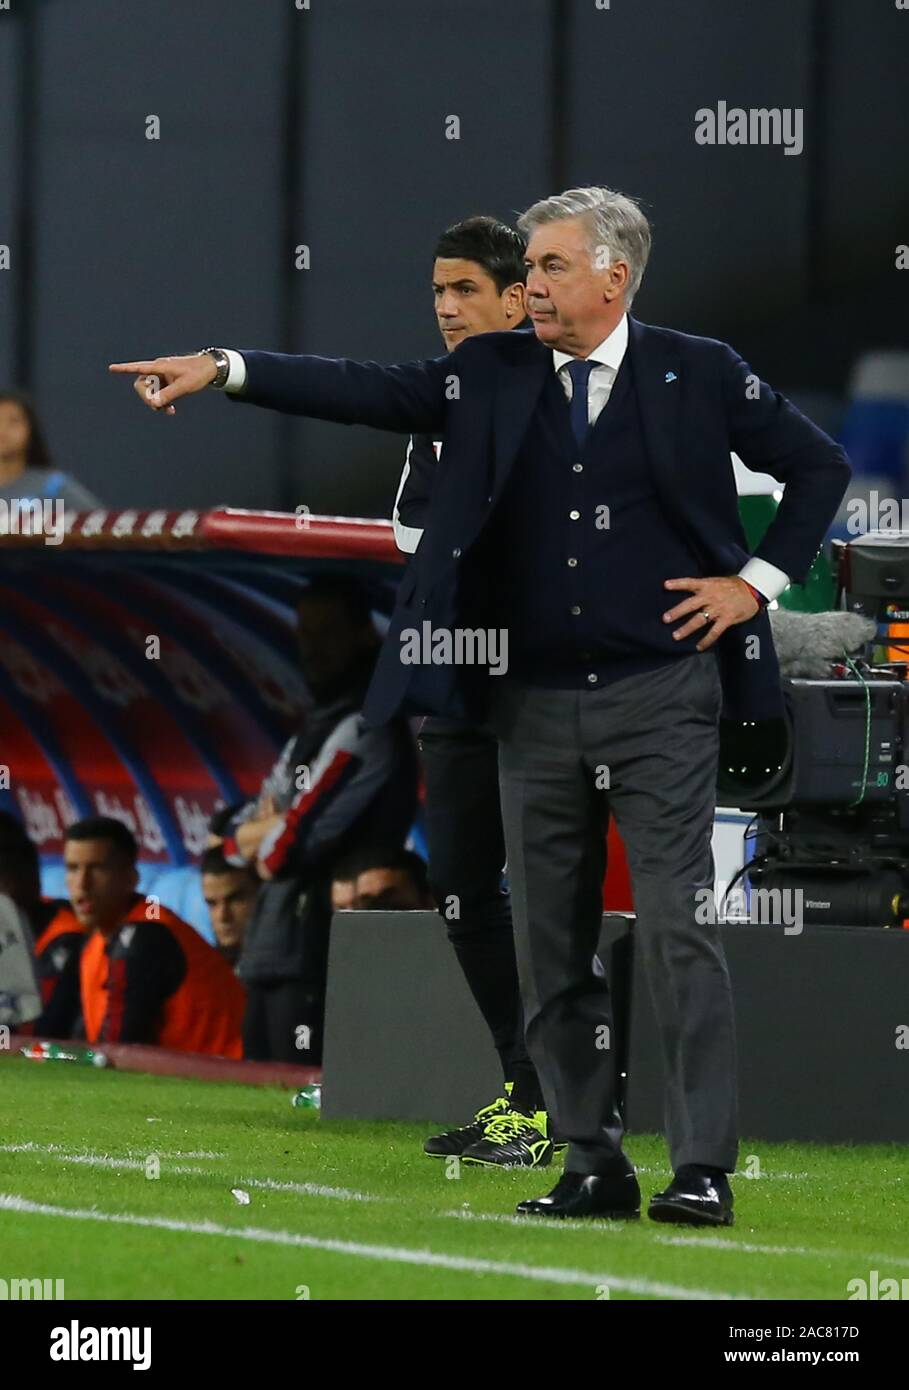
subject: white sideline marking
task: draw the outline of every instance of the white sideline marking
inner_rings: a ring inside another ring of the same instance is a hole
[[[24,1142],[16,1144],[12,1144],[0,1145],[0,1152],[10,1153],[27,1152],[33,1152],[52,1153],[59,1150],[61,1146],[52,1144],[48,1145],[40,1145],[34,1142]]]
[[[56,1161],[69,1164],[125,1171],[145,1171],[147,1159],[122,1158],[92,1153],[83,1154],[63,1152],[57,1145],[42,1146],[35,1144],[28,1143],[15,1145],[0,1145],[0,1152],[36,1151],[45,1153]],[[242,1186],[334,1199],[365,1202],[392,1200],[373,1196],[349,1189],[332,1187],[313,1183],[242,1177],[235,1181]],[[218,1178],[224,1176],[211,1170],[171,1163],[166,1171],[170,1174]]]
[[[435,1253],[431,1251],[312,1237],[291,1232],[249,1227],[232,1228],[207,1221],[193,1222],[123,1213],[107,1213],[92,1209],[71,1209],[34,1202],[16,1195],[0,1193],[0,1209],[14,1212],[215,1236],[301,1248],[307,1248],[377,1261],[439,1268],[482,1275],[495,1274],[540,1282],[586,1287],[594,1291],[598,1285],[607,1285],[612,1290],[678,1299],[705,1301],[738,1301],[737,1296],[654,1281],[616,1277],[607,1273],[488,1260]]]
[[[853,1257],[854,1253],[832,1249],[824,1251],[810,1248],[767,1245],[746,1242],[736,1243],[734,1239],[727,1240],[714,1236],[682,1236],[659,1235],[654,1237],[655,1241],[663,1245],[693,1247],[701,1246],[715,1250],[727,1249],[750,1254],[791,1256],[792,1255],[816,1257],[823,1254],[833,1257]]]
[[[655,1241],[661,1245],[702,1245],[707,1250],[735,1250],[747,1255],[827,1255],[832,1259],[864,1259],[863,1255],[852,1250],[814,1250],[806,1245],[757,1245],[745,1240],[737,1244],[734,1237],[727,1241],[720,1236],[655,1236]],[[888,1259],[892,1265],[909,1265],[909,1259],[904,1259],[898,1255],[880,1255],[880,1259]],[[869,1254],[869,1259],[879,1258]]]
[[[808,1172],[762,1172],[759,1178],[750,1177],[745,1171],[738,1171],[729,1175],[730,1179],[756,1183],[771,1180],[801,1181],[813,1176]],[[635,1169],[638,1174],[658,1175],[667,1182],[671,1179],[671,1170],[664,1166],[652,1167],[636,1164]]]
[[[701,1247],[738,1253],[768,1255],[822,1257],[888,1262],[900,1266],[909,1266],[909,1258],[886,1254],[865,1255],[860,1252],[828,1248],[792,1247],[739,1242],[734,1235],[727,1239],[716,1236],[680,1235],[674,1236],[654,1233],[649,1236],[652,1243],[674,1246]],[[608,1220],[560,1221],[538,1220],[514,1214],[479,1213],[464,1209],[453,1209],[440,1214],[445,1217],[466,1221],[487,1222],[517,1226],[526,1230],[560,1231],[578,1233],[593,1226],[598,1236],[606,1232],[619,1236],[627,1231],[645,1229],[641,1224],[617,1222]]]
[[[59,1157],[64,1161],[87,1163],[95,1162],[99,1166],[116,1166],[115,1162],[102,1155],[63,1155],[62,1146],[54,1144],[42,1145],[29,1142],[10,1145],[0,1145],[0,1152],[40,1151]],[[298,1191],[303,1195],[317,1195],[345,1197],[350,1200],[394,1200],[374,1197],[344,1189],[318,1188],[313,1184],[289,1185],[283,1190]],[[733,1178],[741,1178],[746,1181],[784,1180],[793,1181],[806,1179],[811,1176],[808,1172],[796,1173],[764,1173],[760,1179],[748,1179],[742,1174],[732,1174]],[[226,1158],[227,1154],[208,1151],[160,1153],[160,1158],[198,1158],[221,1159]],[[636,1165],[636,1172],[644,1174],[659,1173],[664,1175],[664,1169]],[[267,1179],[256,1185],[268,1185]],[[188,1172],[200,1170],[184,1170]]]
[[[864,1256],[859,1252],[830,1248],[795,1247],[766,1245],[707,1235],[670,1235],[653,1233],[652,1243],[671,1246],[698,1247],[760,1255],[847,1258],[860,1258],[909,1268],[909,1257],[880,1254]],[[300,1195],[355,1202],[396,1203],[399,1199],[313,1183],[242,1177],[236,1180],[246,1188],[290,1192]],[[121,1170],[144,1171],[146,1164],[144,1159],[117,1158],[93,1153],[73,1154],[64,1152],[61,1145],[26,1142],[0,1146],[0,1152],[44,1152],[59,1162]],[[528,1229],[574,1232],[589,1228],[590,1223],[536,1221],[516,1214],[480,1213],[465,1209],[455,1209],[439,1213],[427,1213],[431,1217],[510,1225]],[[222,1176],[214,1171],[172,1164],[168,1170],[171,1174],[218,1178]],[[597,1231],[619,1234],[626,1229],[625,1224],[604,1220],[595,1222]],[[777,1177],[799,1177],[808,1175],[778,1173]],[[198,1156],[226,1157],[205,1152]],[[651,1171],[638,1167],[638,1172]]]
[[[12,1152],[30,1149],[45,1153],[55,1161],[68,1164],[116,1170],[145,1171],[147,1159],[136,1159],[89,1153],[85,1154],[63,1152],[58,1146],[17,1145],[19,1146],[0,1146],[0,1152]],[[212,1171],[188,1166],[172,1164],[168,1170],[171,1174],[206,1176],[216,1176]],[[148,1156],[165,1157],[153,1150]]]
[[[162,1151],[159,1155],[159,1157],[170,1159],[201,1159],[218,1160],[227,1158],[227,1154],[223,1152],[209,1151],[197,1150],[199,1151]]]
[[[827,1249],[765,1245],[745,1242],[735,1244],[735,1239],[725,1240],[719,1237],[677,1236],[660,1235],[654,1238],[661,1244],[687,1246],[703,1246],[718,1250],[723,1249],[763,1255],[799,1255],[803,1256],[860,1259],[884,1262],[901,1266],[909,1266],[909,1258],[888,1254],[873,1254],[865,1256],[860,1252],[841,1250],[833,1248]]]
[[[585,1229],[595,1229],[598,1236],[604,1232],[619,1235],[629,1228],[641,1229],[640,1222],[620,1222],[607,1219],[590,1218],[582,1221],[537,1219],[517,1214],[475,1212],[467,1209],[453,1209],[438,1214],[446,1218],[477,1222],[512,1225],[527,1230],[531,1229],[558,1232],[578,1232]]]
[[[107,1162],[120,1160],[109,1160],[108,1156],[96,1154],[92,1151],[82,1154],[66,1154],[62,1145],[52,1143],[43,1145],[31,1141],[15,1144],[0,1144],[0,1153],[33,1152],[40,1152],[64,1161],[96,1162],[103,1167]],[[159,1158],[174,1159],[226,1159],[226,1153],[210,1151],[154,1151]],[[194,1169],[186,1171],[200,1171]]]
[[[238,1180],[246,1186],[275,1191],[287,1191],[303,1195],[307,1195],[359,1202],[380,1202],[397,1200],[372,1195],[349,1189],[326,1186],[314,1183],[270,1179],[242,1178]]]
[[[737,1180],[752,1184],[758,1184],[770,1180],[795,1181],[802,1181],[813,1177],[809,1172],[784,1172],[762,1172],[759,1177],[750,1177],[746,1172],[736,1172],[729,1175],[731,1180]]]

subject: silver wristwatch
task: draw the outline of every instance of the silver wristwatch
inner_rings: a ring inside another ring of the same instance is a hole
[[[214,358],[217,370],[216,375],[210,385],[215,389],[223,389],[227,381],[230,369],[230,361],[227,354],[221,347],[205,347],[199,352],[209,354]]]

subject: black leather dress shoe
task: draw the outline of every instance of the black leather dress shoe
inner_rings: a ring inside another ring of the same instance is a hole
[[[641,1193],[633,1167],[629,1163],[626,1170],[619,1168],[614,1175],[585,1174],[572,1172],[564,1173],[556,1186],[548,1195],[520,1202],[517,1207],[518,1213],[559,1218],[579,1218],[584,1217],[633,1220],[640,1218]]]
[[[649,1204],[648,1214],[651,1219],[661,1222],[702,1226],[731,1226],[733,1222],[733,1196],[726,1176],[693,1166],[686,1166],[679,1169],[669,1186],[665,1190],[654,1195]]]

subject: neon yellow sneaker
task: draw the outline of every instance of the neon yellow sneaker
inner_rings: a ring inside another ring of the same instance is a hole
[[[505,1094],[477,1111],[472,1121],[465,1126],[430,1137],[425,1142],[423,1148],[426,1155],[439,1157],[462,1156],[465,1150],[483,1138],[488,1124],[495,1118],[511,1111],[509,1095]],[[510,1092],[511,1083],[506,1083],[506,1092]]]
[[[509,1108],[506,1112],[492,1116],[485,1125],[482,1137],[463,1151],[461,1156],[465,1164],[496,1167],[547,1167],[552,1159],[554,1150],[552,1141],[547,1137],[547,1116],[545,1112],[525,1113]]]

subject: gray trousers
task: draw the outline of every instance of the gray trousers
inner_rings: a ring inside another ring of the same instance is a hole
[[[498,737],[501,791],[517,956],[529,1053],[535,1063],[552,1122],[569,1143],[565,1170],[592,1174],[605,1168],[621,1147],[622,1126],[616,1103],[616,1080],[608,983],[592,966],[601,926],[608,814],[612,810],[627,853],[634,895],[636,952],[642,956],[659,1026],[667,1079],[665,1121],[673,1169],[693,1163],[734,1171],[737,1154],[735,1029],[730,982],[717,926],[697,890],[713,890],[712,828],[715,797],[721,688],[715,658],[709,651],[593,690],[550,690],[520,685],[508,676],[493,679],[490,721]]]

